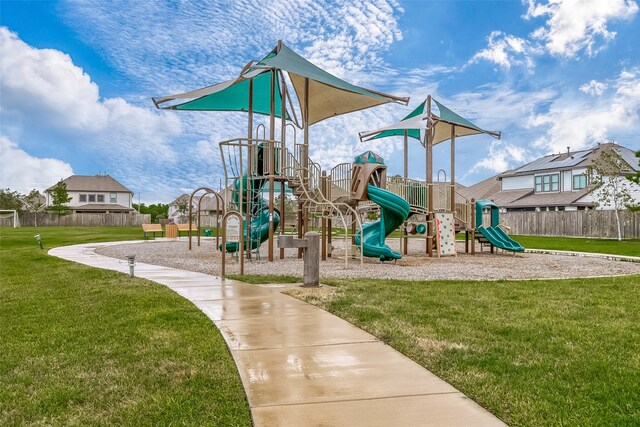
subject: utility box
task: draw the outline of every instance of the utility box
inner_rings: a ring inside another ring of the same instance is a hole
[[[170,224],[165,227],[165,236],[168,238],[177,238],[178,236],[178,229],[177,225],[173,224],[173,225]]]

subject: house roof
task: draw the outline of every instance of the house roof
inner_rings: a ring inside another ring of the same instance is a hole
[[[511,207],[520,200],[527,198],[533,194],[533,189],[517,189],[513,190],[504,190],[485,197],[484,198],[492,200],[497,205],[501,207]]]
[[[508,203],[502,203],[496,202],[499,206],[507,208],[522,207],[555,206],[592,206],[594,203],[586,202],[578,202],[578,200],[587,194],[590,190],[588,187],[579,191],[569,192],[545,193],[534,193],[533,190],[528,190],[530,194],[521,197]],[[499,193],[506,193],[504,191]]]
[[[217,211],[222,210],[222,206],[219,207],[218,204],[219,204],[218,199],[214,194],[209,193],[202,196],[202,200],[200,203],[200,211]],[[194,201],[195,203],[195,198]]]
[[[176,206],[182,203],[188,203],[190,195],[189,195],[185,193],[179,196],[168,205],[171,206]]]
[[[93,176],[73,175],[62,181],[66,184],[67,191],[109,192],[123,192],[134,193],[132,192],[109,175],[97,175]],[[45,192],[53,191],[57,185],[57,183],[46,189]]]
[[[218,210],[218,204],[217,197],[210,193],[205,193],[207,194],[194,196],[193,201],[193,207],[197,209],[198,202],[201,197],[204,197],[200,205],[200,211],[214,211]],[[173,201],[168,205],[173,206],[177,206],[182,203],[186,203],[188,206],[190,195],[185,193],[179,196]]]
[[[70,210],[91,211],[100,211],[121,212],[129,212],[134,210],[134,209],[126,207],[122,205],[116,204],[85,204],[83,205],[73,206],[69,206]]]
[[[488,198],[501,190],[501,184],[497,177],[500,175],[496,175],[479,182],[468,187],[461,187],[456,188],[462,195],[469,199],[475,198],[476,200],[483,199],[488,199]]]
[[[630,167],[629,171],[638,171],[639,167],[634,151],[614,143],[605,143],[589,149],[571,152],[547,155],[513,170],[505,172],[499,175],[498,179],[511,176],[535,174],[537,172],[545,172],[572,169],[579,167],[588,167],[593,161],[599,157],[602,151],[612,149],[621,156],[621,157]]]

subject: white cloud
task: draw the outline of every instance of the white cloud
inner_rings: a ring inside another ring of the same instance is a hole
[[[544,3],[533,0],[528,0],[528,8],[525,19],[547,16],[546,26],[539,28],[533,32],[532,37],[542,42],[549,53],[555,56],[573,57],[583,50],[590,56],[597,54],[610,41],[615,38],[616,32],[609,30],[607,26],[609,20],[618,19],[631,19],[638,11],[638,4],[632,0],[552,0]]]
[[[579,90],[587,94],[595,96],[599,96],[603,94],[607,88],[606,84],[595,80],[591,80],[591,81],[580,86]]]
[[[111,173],[120,173],[119,180],[137,181],[136,172],[145,174],[154,165],[164,164],[169,165],[182,161],[171,145],[173,138],[181,133],[181,121],[175,114],[154,111],[153,107],[141,108],[130,104],[121,98],[101,98],[98,87],[82,69],[74,64],[69,56],[57,50],[32,48],[5,27],[0,27],[0,73],[2,77],[0,81],[0,108],[3,132],[25,147],[45,147],[54,151],[55,147],[66,146],[67,156],[75,155],[76,159],[64,158],[68,162],[78,161],[86,163],[89,158],[95,159],[95,170],[82,171],[89,174],[107,170]],[[16,160],[25,160],[25,156],[18,156]],[[140,169],[140,165],[148,166],[146,170]]]
[[[346,71],[368,68],[380,61],[380,53],[388,49],[393,41],[402,39],[397,16],[403,11],[395,0],[348,0],[328,1],[306,0],[274,1],[250,0],[240,1],[214,0],[205,7],[199,1],[186,1],[177,3],[114,1],[108,3],[67,1],[62,8],[68,22],[88,44],[95,46],[112,66],[162,95],[186,90],[220,81],[238,75],[243,66],[251,59],[259,59],[274,47],[279,39],[319,66],[339,75]]]
[[[180,121],[175,115],[159,114],[150,108],[146,109],[133,106],[120,98],[100,99],[98,87],[82,69],[76,66],[68,55],[54,49],[37,49],[29,46],[5,27],[0,27],[0,73],[3,77],[0,81],[0,113],[13,122],[21,123],[24,128],[34,127],[42,129],[47,133],[58,132],[73,136],[66,141],[83,145],[91,143],[92,148],[111,158],[132,159],[138,160],[151,155],[157,160],[172,161],[173,151],[168,144],[168,138],[180,132]]]
[[[626,138],[637,135],[640,130],[640,69],[622,71],[617,78],[609,82],[609,87],[616,89],[612,94],[600,96],[596,102],[591,99],[579,99],[570,94],[554,100],[547,112],[533,115],[530,121],[530,126],[546,128],[543,134],[533,142],[534,146],[549,152],[557,152],[564,151],[568,145],[573,150],[585,148],[612,139]]]
[[[47,158],[40,158],[32,156],[18,146],[15,142],[4,136],[0,136],[0,188],[9,188],[13,191],[17,191],[25,195],[34,188],[41,191],[53,185],[61,179],[64,179],[73,174],[72,167],[67,163],[57,159]]]
[[[477,52],[468,63],[473,63],[485,60],[496,64],[503,68],[508,69],[512,66],[524,64],[528,67],[533,67],[534,63],[532,59],[533,54],[539,53],[537,48],[531,44],[528,40],[504,33],[500,31],[493,31],[488,38],[488,47]]]
[[[528,150],[503,140],[490,142],[488,155],[480,161],[476,163],[466,175],[467,176],[482,170],[487,170],[495,174],[507,171],[511,168],[522,164],[531,159],[532,155]]]

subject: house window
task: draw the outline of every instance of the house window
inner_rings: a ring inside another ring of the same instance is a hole
[[[79,197],[79,202],[84,203],[86,203],[87,199],[87,195],[85,194],[80,194]]]
[[[110,203],[117,203],[117,193],[110,193]]]
[[[587,185],[587,178],[586,174],[582,174],[578,175],[574,175],[573,178],[573,189],[576,190],[582,189],[586,187]]]
[[[559,174],[550,174],[546,175],[541,175],[535,176],[535,192],[555,192],[559,191]]]
[[[105,199],[105,198],[104,194],[98,194],[97,197],[97,202],[102,203],[104,203]]]
[[[94,202],[95,204],[96,199],[96,195],[94,194],[89,194],[88,197],[88,201],[90,202]]]

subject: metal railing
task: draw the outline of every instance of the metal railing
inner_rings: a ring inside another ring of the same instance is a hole
[[[329,193],[328,198],[331,200],[336,200],[340,198],[349,197],[351,192],[352,172],[352,163],[341,163],[332,168],[329,175],[330,180]]]
[[[417,213],[428,213],[428,197],[429,187],[424,182],[410,179],[406,179],[402,177],[394,176],[387,178],[387,190],[401,197],[408,202],[411,207],[412,212]]]

